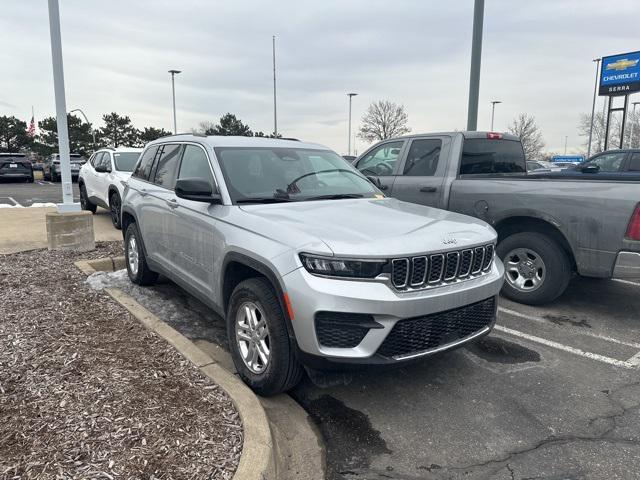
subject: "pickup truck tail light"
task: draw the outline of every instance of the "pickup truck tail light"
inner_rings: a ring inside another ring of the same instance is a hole
[[[487,139],[501,139],[503,138],[503,134],[495,132],[488,132],[487,135]]]
[[[627,231],[625,236],[627,239],[640,241],[640,202],[636,207],[634,212],[628,225]]]

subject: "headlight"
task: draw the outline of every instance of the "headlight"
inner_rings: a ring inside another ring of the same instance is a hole
[[[313,274],[320,275],[355,278],[374,278],[380,274],[387,263],[387,260],[357,260],[341,258],[326,257],[322,257],[301,253],[300,256],[301,261],[306,270]]]

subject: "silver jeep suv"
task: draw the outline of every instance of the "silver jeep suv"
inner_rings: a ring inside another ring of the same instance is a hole
[[[495,232],[487,223],[470,217],[385,197],[371,182],[336,153],[320,145],[280,139],[178,135],[148,143],[125,187],[122,209],[122,221],[129,278],[135,283],[150,286],[161,272],[226,318],[230,351],[239,374],[248,385],[263,396],[288,390],[299,381],[303,365],[321,369],[347,363],[397,363],[456,347],[490,332],[495,320],[497,294],[502,286],[504,268],[494,256]]]

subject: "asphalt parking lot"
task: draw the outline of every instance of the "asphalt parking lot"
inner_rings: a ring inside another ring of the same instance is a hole
[[[37,180],[33,183],[21,183],[4,181],[0,182],[0,205],[7,205],[29,207],[34,204],[51,203],[60,203],[62,200],[62,195],[61,184],[42,180]],[[73,182],[74,199],[79,202],[79,195],[78,184]]]
[[[496,330],[481,342],[395,369],[375,369],[307,378],[290,394],[312,415],[322,433],[327,449],[327,477],[333,479],[531,479],[636,478],[640,467],[640,283],[575,278],[566,294],[549,306],[534,308],[501,299]],[[224,321],[168,280],[152,288],[133,287],[123,270],[111,281],[137,298],[139,302],[196,342],[211,342],[226,349]]]

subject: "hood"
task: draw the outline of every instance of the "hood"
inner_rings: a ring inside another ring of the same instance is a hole
[[[471,217],[442,210],[401,201],[392,198],[374,199],[333,200],[246,206],[239,207],[245,212],[255,218],[254,226],[270,226],[270,232],[257,232],[272,238],[285,237],[282,241],[289,244],[292,232],[306,244],[316,243],[312,240],[323,242],[336,256],[383,257],[399,256],[460,249],[470,246],[495,241],[496,233],[487,223]]]

